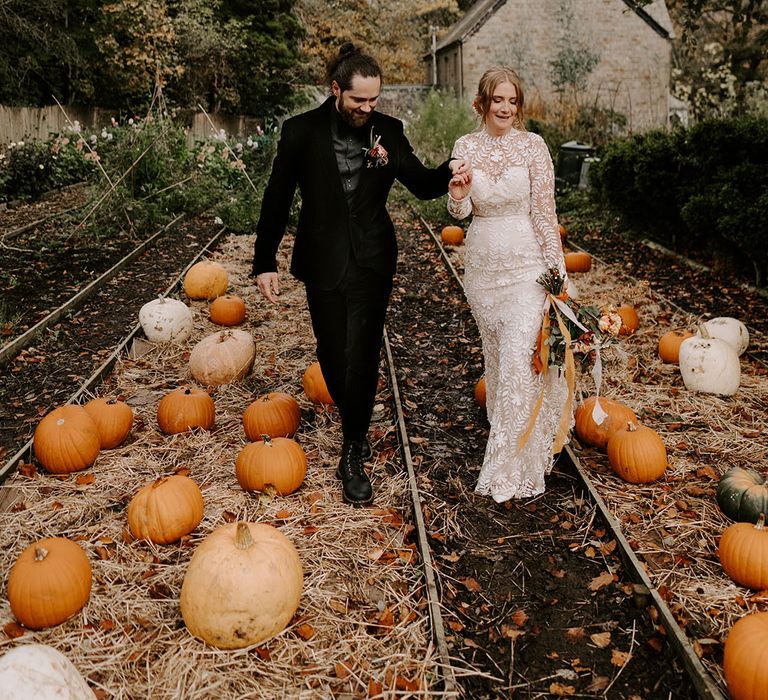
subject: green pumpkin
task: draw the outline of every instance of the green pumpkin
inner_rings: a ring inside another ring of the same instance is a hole
[[[768,514],[768,481],[760,474],[754,470],[735,467],[722,476],[719,482],[717,492],[717,501],[722,512],[734,521],[756,523],[761,513]]]

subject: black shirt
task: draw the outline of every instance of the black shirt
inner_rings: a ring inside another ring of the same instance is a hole
[[[353,127],[343,120],[337,109],[333,108],[335,117],[331,121],[333,146],[344,192],[348,203],[350,203],[355,190],[359,182],[361,170],[364,162],[364,149],[366,145],[366,126],[358,128]]]

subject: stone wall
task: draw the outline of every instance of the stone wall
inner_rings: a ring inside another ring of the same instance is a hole
[[[561,98],[553,86],[551,63],[561,46],[582,45],[599,55],[599,62],[590,75],[587,89],[576,98],[582,106],[596,105],[622,114],[626,117],[628,130],[666,125],[671,64],[671,42],[661,36],[621,0],[508,0],[477,32],[466,39],[461,49],[463,61],[463,96],[469,103],[474,95],[482,72],[490,65],[501,63],[514,67],[523,79],[527,104],[535,109],[555,106]],[[449,67],[459,49],[454,46],[438,56],[438,67]],[[439,82],[445,85],[457,86],[455,73],[441,71]],[[570,7],[573,15],[569,26],[564,19],[563,7]]]

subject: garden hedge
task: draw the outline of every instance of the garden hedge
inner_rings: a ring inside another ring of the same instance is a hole
[[[690,128],[671,131],[654,130],[609,144],[602,149],[600,160],[590,168],[590,181],[602,202],[621,216],[628,228],[636,233],[686,254],[707,260],[716,267],[728,266],[740,268],[759,285],[765,285],[768,271],[768,118],[741,117],[732,119],[705,120]]]

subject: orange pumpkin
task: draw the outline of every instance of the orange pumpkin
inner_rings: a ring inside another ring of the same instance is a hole
[[[639,319],[635,309],[633,306],[624,304],[617,309],[617,311],[622,320],[622,324],[619,333],[621,335],[631,335],[639,328]]]
[[[565,265],[567,272],[585,272],[591,269],[592,260],[591,255],[583,251],[578,251],[574,252],[569,252],[564,254]]]
[[[264,434],[272,438],[281,437],[292,437],[300,425],[301,410],[297,401],[290,395],[280,392],[271,392],[256,399],[246,410],[243,415],[243,424],[246,435],[250,441],[260,440]]]
[[[127,518],[130,530],[134,537],[151,541],[158,544],[166,544],[174,542],[195,529],[202,519],[204,511],[203,497],[197,484],[189,477],[179,474],[160,478],[141,487],[131,500],[127,509]]]
[[[71,540],[61,537],[54,537],[40,540],[28,546],[17,559],[8,577],[8,599],[12,612],[19,622],[30,629],[41,629],[60,624],[80,611],[89,599],[92,585],[92,569],[88,558],[81,546]]]
[[[684,331],[670,331],[666,333],[659,339],[658,346],[658,353],[660,358],[664,363],[675,364],[679,364],[680,345],[686,339],[693,336],[692,332],[686,330]]]
[[[65,474],[83,470],[93,464],[100,451],[101,442],[98,427],[86,410],[80,405],[68,404],[54,409],[41,420],[34,432],[33,445],[35,456],[46,470],[55,474]]]
[[[134,415],[132,410],[128,404],[115,398],[97,398],[85,403],[84,408],[94,421],[99,432],[101,449],[111,449],[123,443],[131,429]]]
[[[657,479],[663,475],[667,466],[667,455],[665,445],[658,433],[649,427],[632,422],[628,422],[626,427],[616,431],[608,439],[607,448],[608,460],[614,472],[624,480],[631,483],[647,483]]]
[[[302,382],[304,391],[308,398],[314,402],[333,406],[334,402],[329,392],[318,361],[315,361],[308,367],[303,376]]]
[[[196,387],[180,387],[167,394],[160,400],[157,411],[157,419],[160,429],[167,434],[174,434],[187,431],[196,428],[210,429],[214,424],[215,416],[214,401],[206,391]]]
[[[246,319],[246,309],[244,301],[240,296],[225,294],[218,297],[211,302],[209,313],[211,322],[224,326],[235,326],[240,324]]]
[[[474,397],[476,402],[480,407],[485,408],[486,406],[486,383],[485,378],[483,375],[477,382],[475,386],[474,393]]]
[[[768,589],[768,530],[765,526],[765,514],[761,514],[755,524],[742,522],[736,523],[726,528],[721,537],[718,549],[718,555],[724,572],[736,583],[754,590],[761,590]]]
[[[608,415],[599,425],[594,421],[593,412],[597,398],[593,396],[586,399],[575,410],[575,432],[581,443],[603,450],[607,445],[609,437],[616,431],[625,427],[628,421],[637,422],[637,417],[633,411],[623,403],[603,397],[599,397],[600,408]]]
[[[189,268],[185,275],[183,284],[186,295],[191,299],[206,299],[211,300],[225,293],[228,285],[228,274],[225,268],[219,263],[208,260],[202,260]]]
[[[264,440],[250,443],[243,448],[236,459],[236,477],[242,488],[247,491],[262,491],[269,485],[273,486],[278,495],[289,495],[301,486],[305,478],[307,465],[306,455],[298,443],[289,438],[278,437],[273,439],[264,435]]]
[[[723,669],[730,700],[765,700],[768,687],[768,612],[755,612],[738,619],[729,632],[724,644]]]
[[[444,245],[451,245],[455,246],[462,245],[464,241],[464,231],[462,227],[455,225],[447,225],[442,228],[441,233],[441,240]]]

